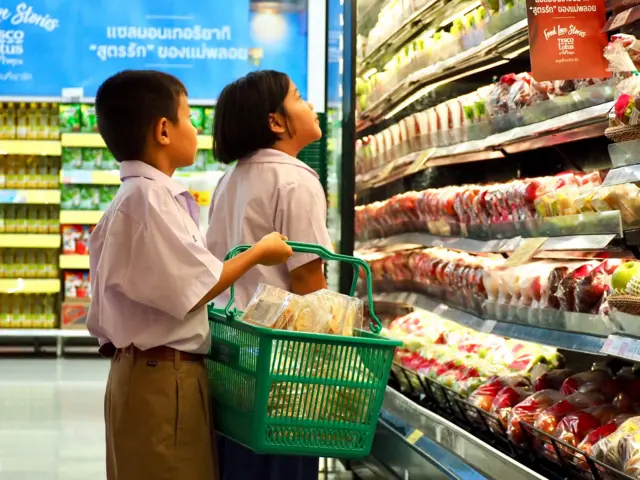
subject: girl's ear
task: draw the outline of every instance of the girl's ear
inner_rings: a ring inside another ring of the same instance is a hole
[[[271,131],[277,135],[281,135],[285,134],[287,130],[286,125],[285,119],[283,117],[280,113],[274,113],[269,115],[269,123]]]

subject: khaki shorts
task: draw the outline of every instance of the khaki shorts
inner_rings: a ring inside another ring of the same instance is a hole
[[[208,380],[206,369],[203,361],[184,361],[176,351],[175,359],[149,359],[132,348],[117,352],[112,359],[105,399],[105,412],[107,459],[107,480],[214,480],[218,478],[218,464],[212,440]]]

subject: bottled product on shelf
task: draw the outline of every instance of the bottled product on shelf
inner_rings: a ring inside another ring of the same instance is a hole
[[[31,234],[58,233],[60,230],[59,215],[59,205],[35,205],[23,204],[19,205],[9,204],[0,204],[0,233],[27,233]]]
[[[0,140],[58,140],[60,133],[58,119],[58,108],[57,104],[44,103],[5,102],[0,104]]]
[[[9,155],[5,156],[0,156],[0,189],[28,189],[32,188],[39,189],[53,189],[58,188],[59,182],[59,174],[60,162],[58,158],[47,156],[34,156]]]
[[[58,251],[52,249],[6,248],[0,250],[0,278],[58,278]]]
[[[57,300],[55,295],[47,294],[0,294],[0,328],[35,328],[42,329],[55,328],[57,324]]]

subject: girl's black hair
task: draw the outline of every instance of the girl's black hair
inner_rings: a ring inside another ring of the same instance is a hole
[[[216,160],[228,164],[252,154],[259,149],[272,147],[279,138],[271,129],[269,119],[271,114],[278,113],[283,114],[286,122],[287,115],[284,106],[284,102],[290,88],[290,78],[284,73],[271,70],[254,71],[224,87],[218,99],[215,111],[213,137]]]

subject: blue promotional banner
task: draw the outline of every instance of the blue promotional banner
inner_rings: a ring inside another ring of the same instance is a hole
[[[328,5],[328,55],[327,78],[327,101],[330,108],[336,108],[341,105],[342,97],[342,89],[343,73],[341,68],[341,64],[343,60],[343,45],[344,37],[343,14],[344,8],[342,0],[329,0]]]
[[[280,12],[276,6],[265,11],[256,0],[201,0],[195,1],[173,0],[32,0],[28,2],[13,0],[1,0],[0,5],[0,96],[60,96],[62,88],[83,87],[85,97],[93,97],[100,83],[110,75],[124,69],[157,69],[176,75],[185,83],[192,99],[215,99],[226,84],[255,69],[275,69],[287,72],[305,97],[307,88],[307,20],[306,1],[293,11],[289,8]]]

